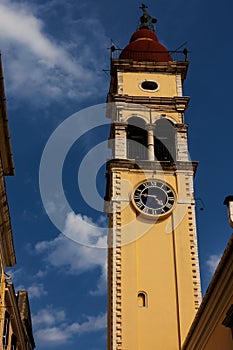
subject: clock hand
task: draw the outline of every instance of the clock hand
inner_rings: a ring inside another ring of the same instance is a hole
[[[162,206],[164,205],[164,202],[161,200],[157,198],[155,198],[158,204]]]
[[[151,197],[155,199],[159,205],[163,205],[164,204],[162,200],[159,200],[157,196],[155,195],[146,194],[142,194],[142,196],[147,197]]]
[[[158,199],[159,198],[155,195],[151,195],[151,197],[153,197],[159,205],[163,205],[164,204],[162,200]]]

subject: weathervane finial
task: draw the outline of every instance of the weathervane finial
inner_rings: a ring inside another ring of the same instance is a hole
[[[139,8],[142,9],[143,13],[143,14],[140,18],[140,29],[150,29],[154,31],[155,31],[155,24],[157,21],[157,19],[150,16],[150,15],[146,10],[148,7],[143,2]]]

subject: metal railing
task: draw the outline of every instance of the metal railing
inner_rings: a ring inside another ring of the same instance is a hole
[[[142,56],[143,58],[144,52],[142,51],[134,51],[116,48],[113,45],[110,49],[111,53],[111,58],[114,59],[119,59],[119,57],[122,51],[124,50],[124,52],[133,52],[134,60],[137,61],[142,61]],[[188,61],[188,55],[189,51],[185,48],[184,50],[180,51],[181,50],[172,51],[168,51],[172,58],[172,61],[179,62],[184,62]],[[165,52],[163,51],[147,51],[147,54],[154,54],[163,55],[164,57]]]

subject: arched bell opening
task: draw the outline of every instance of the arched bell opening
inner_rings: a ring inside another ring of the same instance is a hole
[[[132,117],[128,119],[127,134],[127,158],[129,159],[144,160],[148,159],[147,142],[147,134],[146,125],[145,121],[141,118],[137,117]]]
[[[172,122],[166,119],[161,119],[155,122],[154,137],[154,149],[155,159],[159,161],[175,161],[176,159],[176,142],[175,144],[176,136],[176,130]]]

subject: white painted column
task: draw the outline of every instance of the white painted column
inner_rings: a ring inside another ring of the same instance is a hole
[[[182,81],[180,73],[179,75],[176,75],[176,84],[177,92],[177,96],[183,96],[182,85]]]
[[[114,158],[121,159],[126,159],[127,157],[127,144],[126,129],[127,125],[125,124],[119,123],[115,123],[115,138],[114,143],[115,141],[114,154]]]
[[[153,161],[154,161],[154,125],[149,124],[148,126],[147,124],[147,139],[148,155],[148,160]]]
[[[177,132],[176,139],[177,151],[177,161],[189,161],[188,147],[187,140],[187,125],[183,124],[181,124],[176,126]]]

